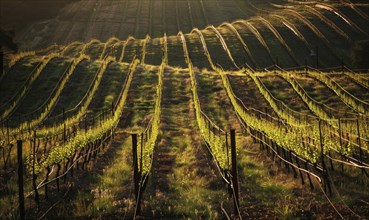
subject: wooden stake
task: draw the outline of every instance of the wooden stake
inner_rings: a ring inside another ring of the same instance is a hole
[[[238,181],[237,164],[236,149],[236,145],[235,130],[233,129],[232,128],[230,132],[231,140],[231,150],[232,168],[232,173],[231,171],[232,176],[232,180],[235,197],[234,198],[234,205],[235,211],[234,209],[235,214],[238,214],[239,200],[239,194]]]
[[[19,200],[19,205],[20,219],[23,220],[25,219],[25,214],[24,195],[24,186],[23,175],[24,171],[22,155],[22,140],[18,140],[17,143],[17,147],[18,165],[18,186],[19,192],[18,190]]]
[[[137,149],[137,134],[132,134],[132,147],[133,165],[134,183],[135,198],[139,197],[138,196],[139,188],[139,179],[138,166]]]
[[[319,132],[320,138],[321,156],[321,164],[323,169],[324,183],[324,190],[326,191],[327,187],[328,189],[330,194],[332,193],[331,190],[329,182],[328,171],[326,167],[325,161],[324,158],[324,146],[322,132],[321,124],[322,122],[323,121],[319,120]]]

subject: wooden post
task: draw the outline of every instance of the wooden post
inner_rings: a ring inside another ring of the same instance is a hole
[[[39,210],[40,210],[39,197],[39,195],[36,182],[37,176],[35,172],[35,164],[37,159],[36,156],[36,130],[34,130],[33,148],[33,153],[32,170],[32,185],[35,192],[35,201],[37,205],[38,209]]]
[[[45,191],[45,199],[48,199],[48,178],[50,174],[51,170],[49,166],[47,168],[47,172],[45,178],[45,183],[44,187]]]
[[[339,137],[340,145],[341,151],[340,149],[341,153],[341,160],[343,160],[342,149],[343,148],[342,135],[341,120],[339,117],[338,121],[339,129]],[[343,175],[344,171],[344,167],[342,162],[341,164],[341,172]]]
[[[271,149],[272,156],[273,162],[275,158],[275,150],[276,150],[275,146],[275,142],[272,140],[271,141],[271,145],[272,151]]]
[[[360,154],[360,163],[362,163],[363,159],[363,152],[361,144],[361,137],[359,124],[359,120],[357,117],[356,121],[357,129],[357,141],[359,146]],[[365,171],[364,169],[360,169],[362,170],[362,173],[366,172]]]
[[[260,150],[264,150],[263,146],[262,137],[262,132],[258,131],[257,131],[259,142],[259,144]]]
[[[311,178],[309,173],[307,173],[307,175],[309,182],[311,190],[315,189],[314,188]],[[305,164],[305,169],[308,170],[308,165],[307,167],[308,161],[305,161],[305,162],[304,166]]]
[[[239,200],[239,194],[238,181],[237,164],[236,149],[236,145],[235,130],[233,129],[232,128],[230,132],[231,140],[231,153],[232,173],[231,171],[232,177],[232,181],[234,193],[234,211],[237,215],[238,214]]]
[[[75,150],[73,156],[72,154],[71,159],[70,163],[71,161],[70,166],[71,164],[70,171],[70,176],[73,177],[74,175],[74,159],[77,153],[77,150]]]
[[[283,157],[285,161],[284,160],[285,168],[286,168],[288,173],[290,172],[289,165],[287,162],[288,161],[286,151],[284,147],[281,147],[283,153]]]
[[[328,188],[330,194],[331,194],[331,190],[329,182],[328,171],[326,167],[326,165],[324,159],[324,146],[322,132],[321,126],[322,120],[319,120],[319,132],[320,138],[321,156],[321,164],[323,169],[324,183],[324,187],[325,193],[327,188]]]
[[[230,164],[229,161],[230,163],[229,158],[229,145],[228,138],[228,134],[226,131],[225,135],[226,143],[226,147],[227,161],[228,169],[230,168]]]
[[[225,171],[225,175],[228,180],[230,181],[231,176],[230,172],[231,168],[229,154],[229,145],[228,138],[228,134],[226,131],[225,136],[226,140],[225,143],[227,159],[227,170]],[[232,188],[231,184],[226,185],[228,186],[228,192],[229,198],[232,198],[233,192],[232,193]]]
[[[305,183],[303,176],[303,174],[301,170],[299,169],[299,172],[301,180],[301,184],[304,185]],[[296,156],[295,155],[295,160],[298,167],[298,168],[301,168],[299,162],[299,158]]]
[[[137,200],[139,189],[139,183],[138,178],[139,180],[138,168],[137,164],[138,166],[137,159],[138,161],[137,154],[137,134],[132,134],[132,149],[133,163],[133,167],[134,183],[134,187],[135,197]]]
[[[70,161],[70,158],[67,158],[67,162],[65,164],[64,169],[64,173],[67,172]],[[66,173],[64,176],[64,181],[63,179],[64,183],[66,183],[67,177]]]
[[[33,132],[33,150],[34,156],[33,154],[34,158],[34,161],[33,162],[35,163],[36,156],[34,155],[36,155],[36,151],[39,151],[37,150],[39,149],[36,150],[36,128]]]
[[[362,162],[363,153],[361,145],[361,137],[359,124],[359,120],[357,117],[356,121],[357,129],[357,137],[358,135],[357,139],[360,151],[360,162]]]
[[[293,151],[289,150],[288,153],[287,157],[288,155],[288,161],[292,164],[290,165],[292,170],[294,174],[294,178],[297,178],[297,173],[294,166],[292,166],[293,163],[292,152]],[[296,161],[296,158],[295,159]]]
[[[276,142],[276,146],[277,154],[278,156],[282,156],[281,148]],[[278,165],[281,166],[282,166],[282,159],[279,159],[278,161]]]
[[[267,152],[267,156],[270,156],[270,148],[269,150],[270,146],[270,141],[269,140],[271,139],[267,138],[267,137],[264,133],[263,135],[265,144],[264,145],[265,148]]]
[[[22,155],[22,140],[18,140],[17,143],[17,147],[18,165],[18,184],[19,192],[18,190],[19,200],[19,205],[20,219],[23,220],[25,219],[25,214],[24,195],[24,186],[23,175],[24,171]]]
[[[63,144],[65,144],[66,140],[66,131],[65,116],[65,110],[63,106]]]
[[[141,175],[142,173],[143,161],[142,163],[143,158],[142,154],[143,154],[144,138],[144,133],[141,134],[141,138],[140,153],[140,171]]]
[[[333,162],[331,158],[332,158],[331,153],[329,150],[328,154],[330,158],[330,162],[331,170],[334,171],[334,167]]]

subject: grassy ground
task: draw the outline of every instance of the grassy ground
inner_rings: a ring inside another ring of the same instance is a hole
[[[318,184],[314,183],[315,190],[310,191],[305,174],[305,185],[300,184],[301,180],[285,170],[276,159],[272,159],[246,134],[237,118],[224,89],[219,75],[209,71],[210,67],[199,37],[194,33],[188,33],[197,26],[202,32],[213,61],[226,69],[234,68],[219,38],[210,30],[202,30],[208,25],[218,25],[225,21],[232,22],[239,19],[248,20],[232,24],[250,51],[251,57],[247,55],[235,33],[225,28],[217,28],[224,38],[237,64],[242,65],[246,62],[255,68],[263,68],[275,64],[286,67],[306,64],[312,66],[329,67],[342,65],[342,59],[347,66],[354,67],[350,52],[357,41],[367,40],[368,21],[348,6],[340,3],[331,5],[339,9],[334,12],[312,5],[318,15],[304,5],[278,0],[274,1],[238,0],[223,1],[215,0],[172,0],[114,1],[90,0],[67,5],[55,18],[35,23],[17,33],[16,40],[22,48],[43,48],[55,43],[66,45],[76,40],[87,42],[94,38],[103,41],[89,47],[86,52],[94,60],[101,58],[105,41],[114,35],[123,40],[132,35],[137,38],[127,44],[123,58],[124,64],[112,64],[104,75],[90,107],[90,111],[108,107],[120,91],[128,65],[134,57],[143,59],[143,38],[148,34],[153,35],[146,46],[145,64],[161,64],[164,45],[164,34],[168,35],[168,60],[170,67],[165,68],[159,141],[155,147],[153,169],[143,197],[141,218],[169,218],[214,219],[225,218],[225,211],[234,218],[232,202],[228,197],[227,187],[222,181],[198,130],[193,107],[190,78],[187,70],[175,67],[186,68],[182,42],[177,34],[180,30],[184,32],[190,58],[195,67],[201,105],[204,111],[216,124],[225,129],[235,128],[237,132],[237,153],[240,188],[240,210],[242,217],[250,219],[337,219],[339,216],[322,192]],[[76,176],[63,186],[61,192],[57,193],[54,185],[50,187],[50,200],[42,199],[41,212],[36,213],[32,195],[26,199],[27,216],[31,218],[45,214],[49,217],[68,217],[72,219],[110,219],[133,218],[135,203],[132,193],[131,138],[126,133],[141,131],[152,117],[157,79],[158,66],[139,65],[135,72],[125,109],[113,142],[98,155],[94,165],[90,164],[87,171],[78,171]],[[346,166],[342,175],[338,165],[333,161],[334,171],[329,164],[333,190],[332,203],[343,216],[349,219],[358,219],[356,213],[364,218],[368,218],[368,182],[363,171]],[[62,93],[51,116],[74,108],[86,93],[101,63],[94,61],[84,61],[76,69]],[[302,74],[297,80],[311,97],[335,110],[334,117],[344,117],[346,112],[354,113],[335,93],[318,81]],[[249,107],[276,115],[250,78],[232,73],[229,78],[236,95]],[[0,103],[6,103],[24,82],[39,58],[36,56],[19,61],[0,81]],[[267,73],[260,77],[272,94],[298,112],[312,114],[307,107],[287,82],[271,73]],[[15,170],[0,172],[0,196],[1,216],[16,217],[16,184]],[[41,103],[57,81],[57,75],[61,69],[58,62],[53,63],[56,71],[37,82],[22,104],[18,111],[29,112]],[[346,77],[336,74],[335,78],[347,91],[368,102],[368,92]],[[103,55],[111,54],[119,59],[122,52],[124,41],[109,45]],[[68,58],[77,56],[83,45],[74,45],[65,54]],[[368,4],[354,5],[368,15]],[[342,13],[355,22],[355,26],[338,15]],[[270,3],[288,6],[290,10],[278,8]],[[29,175],[25,192],[30,192]],[[279,34],[286,44],[275,36]],[[24,151],[29,154],[29,145]],[[266,21],[254,15],[263,16]],[[302,15],[301,19],[293,10]],[[273,12],[281,17],[272,16]],[[300,31],[303,38],[297,36]]]
[[[103,51],[104,45],[103,43],[95,43],[97,44],[93,44],[93,46],[91,46],[87,49],[86,54],[90,56],[93,59],[100,59],[101,55]]]
[[[121,218],[126,215],[130,219],[133,213],[134,205],[132,178],[131,137],[124,132],[142,130],[150,117],[154,104],[152,99],[148,98],[154,94],[148,88],[147,84],[153,85],[157,82],[156,68],[139,66],[135,72],[125,110],[118,127],[115,132],[116,134],[111,144],[101,152],[95,160],[90,164],[88,169],[84,171],[78,171],[74,178],[69,179],[67,183],[63,185],[61,192],[57,194],[53,188],[51,192],[55,193],[51,197],[48,204],[42,203],[42,210],[36,215],[40,216],[46,213],[47,209],[56,203],[59,203],[46,214],[58,218],[67,216],[72,219],[79,218]],[[117,65],[112,68],[122,68],[122,65]],[[142,78],[147,79],[142,82]]]
[[[123,64],[113,63],[115,64],[110,64],[103,76],[99,87],[89,107],[91,112],[98,112],[101,110],[111,108],[112,103],[115,103],[122,88],[122,86],[126,78],[129,66],[128,64]]]
[[[33,112],[41,107],[45,102],[47,103],[50,95],[57,84],[60,78],[66,70],[71,61],[65,58],[59,59],[57,58],[51,62],[47,64],[47,65],[43,70],[37,79],[36,79],[23,99],[21,100],[16,109],[11,117],[16,118],[20,116],[23,119],[22,115],[26,114],[30,112]],[[28,117],[26,119],[28,120],[33,119]],[[39,115],[41,112],[38,112]]]
[[[154,156],[153,171],[143,198],[143,216],[153,218],[171,217],[172,218],[205,218],[216,219],[221,217],[220,206],[220,201],[225,201],[227,196],[226,189],[215,171],[212,163],[197,131],[191,99],[190,82],[189,76],[187,72],[178,72],[174,70],[167,70],[164,75],[160,141],[155,149]]]
[[[238,75],[235,73],[234,73],[227,75],[233,90],[236,96],[241,99],[247,108],[252,108],[256,109],[260,111],[267,112],[271,115],[277,115],[274,111],[270,106],[263,96],[259,91],[258,87],[255,84],[251,78],[252,77],[242,75]]]
[[[205,68],[210,69],[209,61],[208,60],[204,53],[203,47],[201,43],[200,39],[197,34],[192,33],[194,34],[185,35],[187,46],[189,48],[189,54],[191,61],[195,67],[196,67],[200,69]]]
[[[230,59],[222,46],[222,45],[220,41],[212,30],[205,30],[207,31],[203,31],[203,33],[209,52],[214,63],[222,66],[222,68],[227,69],[232,69],[236,68],[232,63]]]
[[[70,47],[65,51],[64,50],[64,54],[63,55],[71,57],[78,57],[79,54],[82,49],[83,45],[84,44],[79,43],[78,45],[76,42],[76,44]]]
[[[236,138],[237,148],[238,167],[240,188],[240,212],[244,218],[259,219],[267,219],[280,218],[285,219],[292,216],[298,209],[308,210],[298,203],[307,203],[310,199],[304,198],[305,194],[311,198],[313,196],[301,187],[298,182],[278,171],[279,169],[253,143],[251,138],[245,135],[243,129],[234,113],[232,106],[222,86],[222,82],[219,75],[203,72],[197,75],[199,88],[199,96],[203,111],[219,126],[224,129],[235,128],[237,134]],[[304,194],[301,197],[292,195],[294,190]],[[213,90],[209,90],[209,83],[212,83]],[[249,98],[253,94],[246,94]],[[229,214],[233,213],[232,209]]]
[[[88,217],[99,218],[122,218],[126,217],[131,218],[133,213],[135,203],[133,194],[131,145],[131,136],[124,134],[119,134],[128,130],[132,131],[144,129],[146,119],[150,118],[153,102],[147,97],[153,95],[147,88],[147,83],[154,84],[157,79],[155,69],[145,68],[141,65],[134,73],[134,77],[131,86],[125,110],[117,130],[116,131],[117,135],[106,153],[99,157],[99,161],[94,168],[94,172],[87,173],[87,178],[86,183],[89,187],[79,189],[72,195],[71,206],[72,213],[66,214],[78,218],[84,218]],[[141,106],[140,110],[132,109],[134,106]],[[64,216],[62,209],[58,216]],[[142,81],[143,76],[147,79]]]
[[[101,152],[97,158],[90,167],[95,172],[84,171],[77,173],[77,177],[70,180],[74,186],[70,189],[62,200],[61,204],[52,209],[48,216],[53,216],[58,218],[67,217],[70,219],[89,218],[115,218],[119,216],[123,216],[126,211],[132,212],[133,205],[132,196],[132,181],[131,174],[130,139],[128,135],[116,134],[112,143],[105,151]]]
[[[170,66],[186,68],[186,64],[185,62],[183,52],[182,54],[183,48],[182,43],[180,38],[177,36],[171,36],[169,37],[168,38],[168,62]]]
[[[155,98],[155,94],[157,81],[157,74],[158,68],[151,66],[139,66],[138,68],[139,70],[134,73],[134,77],[131,84],[132,86],[128,94],[129,99],[126,102],[126,110],[124,113],[128,119],[124,123],[126,128],[128,132],[139,132],[144,129],[151,118],[154,111]]]
[[[272,95],[273,96],[284,103],[291,109],[303,114],[308,114],[312,115],[313,114],[309,109],[307,105],[303,102],[301,98],[293,89],[288,83],[288,82],[284,80],[280,77],[275,75],[276,74],[270,73],[272,74],[266,74],[260,77],[261,82],[263,83]]]
[[[205,145],[198,130],[193,108],[189,74],[186,70],[166,68],[164,76],[161,123],[158,143],[155,147],[153,168],[142,202],[142,217],[149,218],[171,217],[176,218],[203,218],[218,219],[224,216],[223,207],[229,215],[233,215],[232,200],[228,199],[227,187],[223,182]],[[158,67],[140,64],[135,72],[125,109],[114,140],[111,145],[99,154],[93,165],[91,163],[87,171],[77,171],[77,175],[62,187],[61,192],[57,193],[54,184],[49,186],[50,200],[42,199],[40,213],[35,213],[33,196],[27,198],[27,212],[29,216],[40,216],[46,212],[48,216],[68,216],[72,218],[131,218],[134,212],[135,204],[132,188],[131,147],[131,136],[122,133],[142,130],[150,118],[153,110]],[[240,191],[240,213],[245,218],[270,219],[279,218],[284,219],[335,218],[339,217],[327,201],[317,183],[314,183],[315,190],[310,191],[306,175],[304,175],[305,185],[301,185],[300,177],[294,178],[290,168],[289,174],[278,161],[274,160],[245,134],[236,116],[224,89],[219,75],[213,72],[196,69],[199,97],[203,111],[217,124],[224,129],[236,128],[237,134],[237,151]],[[359,170],[345,167],[345,174],[341,175],[338,165],[334,163],[335,171],[331,171],[334,190],[330,198],[340,213],[349,218],[356,218],[354,212],[362,216],[368,216],[366,202],[369,195],[365,192],[368,183]],[[93,102],[94,107],[108,105],[120,88],[117,82],[122,80],[120,75],[128,64],[112,64],[108,69]],[[234,72],[229,77],[236,94],[241,97],[247,106],[259,108],[263,111],[269,106],[249,77],[237,76]],[[9,209],[4,210],[3,215],[15,215],[15,211],[9,210],[16,205],[16,180],[14,176],[5,182],[8,173],[1,173],[3,188],[0,201],[3,204],[11,204]],[[299,80],[313,86],[310,91],[324,88],[310,78],[298,77]],[[86,62],[81,66],[86,70],[93,67]],[[75,96],[84,93],[75,91],[69,87]],[[80,69],[73,76],[85,72]],[[26,192],[30,192],[30,185],[27,184]],[[71,83],[77,83],[76,77]],[[268,113],[275,114],[269,108]],[[321,93],[319,98],[327,93]],[[43,189],[40,196],[44,196]],[[362,188],[358,189],[358,183]],[[47,212],[50,207],[56,205]]]
[[[249,149],[249,146],[251,142],[251,138],[246,138],[243,134],[242,128],[236,116],[232,106],[223,87],[220,75],[203,71],[196,75],[199,87],[198,91],[202,109],[212,121],[226,131],[228,131],[232,128],[236,130],[236,139],[239,183],[240,201],[239,207],[237,212],[232,209],[227,210],[229,215],[237,219],[238,212],[244,217],[257,219],[264,218],[268,219],[273,218],[278,215],[273,214],[273,210],[268,204],[269,198],[263,201],[259,198],[264,196],[264,194],[274,194],[269,189],[259,188],[260,184],[251,183],[250,181],[257,181],[260,179],[265,178],[261,181],[266,184],[270,184],[271,188],[278,188],[277,183],[273,182],[268,183],[267,179],[261,174],[267,173],[268,168],[259,163],[256,162],[254,157],[248,156],[248,153],[256,152]],[[252,96],[250,94],[244,94],[243,98]],[[243,88],[241,91],[245,91]]]
[[[233,108],[228,101],[227,95],[223,87],[220,75],[215,73],[197,72],[196,76],[198,84],[198,90],[201,107],[202,109],[214,123],[218,125],[226,131],[230,130],[232,128],[236,128],[237,124],[237,120],[233,111]]]
[[[331,78],[336,82],[344,89],[351,94],[361,100],[367,103],[369,103],[369,94],[368,89],[362,86],[351,79],[347,76],[343,75],[332,75]]]
[[[353,113],[353,110],[348,107],[335,93],[328,88],[322,83],[317,80],[307,76],[301,76],[296,78],[297,82],[301,85],[308,95],[317,101],[323,103],[329,107],[330,108],[334,109],[336,111],[332,111],[333,115],[336,117],[342,117],[346,112],[349,113]]]
[[[239,67],[243,67],[246,63],[255,65],[255,61],[251,59],[251,58],[247,52],[246,52],[244,47],[239,46],[239,40],[234,33],[233,33],[228,29],[230,28],[223,27],[222,28],[218,28],[219,33],[221,34],[225,41],[228,47],[231,54],[238,54],[238,55],[233,57],[235,61],[235,62]]]
[[[307,176],[303,175],[305,185],[302,185],[297,171],[295,179],[291,168],[287,170],[280,166],[279,160],[268,157],[269,153],[260,150],[259,146],[253,142],[250,136],[246,135],[244,130],[235,117],[233,110],[223,88],[219,75],[203,72],[196,76],[198,80],[199,90],[199,97],[202,105],[203,111],[221,127],[226,128],[231,125],[237,132],[237,149],[238,167],[241,199],[240,197],[240,210],[244,218],[257,219],[271,219],[278,218],[282,219],[337,218],[340,216],[334,211],[325,197],[322,190],[316,182],[314,183],[315,191],[309,191]],[[360,170],[345,167],[345,172],[347,175],[343,178],[337,168],[337,163],[335,171],[330,171],[332,176],[332,186],[334,196],[331,198],[334,205],[342,215],[348,218],[358,218],[358,216],[367,216],[367,211],[362,209],[366,204],[367,193],[363,191],[361,195],[356,194],[357,185],[353,184],[353,180],[357,183],[366,188],[368,182],[364,175],[360,175]],[[242,97],[246,100],[250,100],[255,94],[244,92]],[[237,91],[250,91],[250,87],[237,87]],[[349,191],[354,195],[356,196],[349,196]],[[210,82],[212,85],[209,90]]]
[[[264,48],[255,35],[251,32],[249,28],[244,24],[236,23],[238,24],[234,24],[235,29],[238,31],[241,36],[241,37],[249,49],[253,58],[256,62],[254,65],[250,65],[257,68],[266,67],[267,67],[275,63],[275,57],[271,57],[270,53]],[[247,63],[251,64],[249,59]],[[245,56],[241,56],[241,58],[243,57]]]
[[[93,80],[94,76],[98,70],[100,64],[95,62],[83,61],[77,67],[63,90],[57,103],[50,116],[54,116],[62,113],[63,109],[67,111],[74,108],[81,100],[86,93]]]
[[[41,60],[39,58],[33,57],[28,57],[30,58],[25,58],[19,62],[16,63],[4,76],[0,82],[0,89],[2,96],[1,94],[0,101],[2,107],[6,102],[7,102],[11,100],[13,96],[17,93],[24,84],[29,76],[31,76],[32,73]]]

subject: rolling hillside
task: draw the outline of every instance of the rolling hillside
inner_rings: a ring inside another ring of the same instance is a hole
[[[25,171],[19,174],[24,177],[25,214],[27,218],[116,219],[132,218],[257,219],[369,219],[369,76],[366,56],[369,39],[369,4],[365,1],[340,1],[228,0],[80,0],[66,5],[52,18],[31,23],[16,34],[15,41],[22,48],[17,52],[5,51],[4,68],[0,77],[0,109],[1,119],[0,142],[0,208],[0,215],[6,218],[18,218],[22,205],[18,203],[18,160],[22,159]],[[16,150],[22,140],[23,155]]]

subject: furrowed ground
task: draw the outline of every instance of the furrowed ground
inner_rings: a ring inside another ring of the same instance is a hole
[[[232,0],[228,1],[210,0],[81,0],[66,4],[54,18],[27,23],[21,30],[10,23],[6,26],[6,30],[16,29],[14,40],[21,49],[17,52],[4,49],[4,68],[0,76],[0,208],[0,216],[7,218],[18,218],[22,209],[18,202],[18,159],[23,159],[25,210],[27,218],[114,219],[150,218],[261,219],[369,219],[369,80],[367,56],[369,37],[369,4],[365,1],[336,1]],[[23,155],[17,155],[17,140],[22,141]]]

